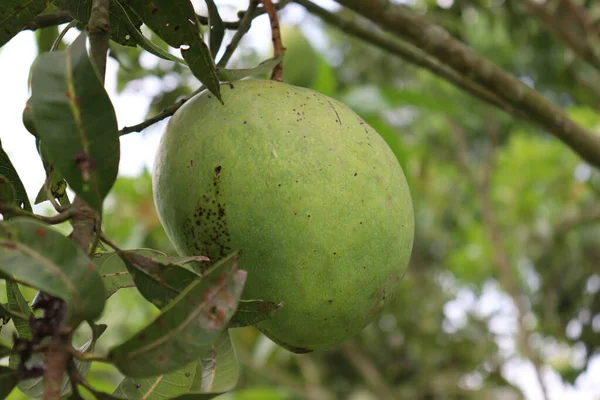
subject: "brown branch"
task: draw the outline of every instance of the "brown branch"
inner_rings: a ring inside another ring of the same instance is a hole
[[[41,14],[37,16],[24,27],[24,30],[35,30],[59,25],[71,22],[72,18],[70,14],[66,11],[57,11],[59,12],[45,14]]]
[[[309,12],[319,17],[325,22],[338,28],[343,32],[376,46],[392,54],[397,56],[414,65],[428,70],[478,98],[505,111],[509,114],[518,118],[527,119],[528,117],[519,110],[511,106],[503,99],[483,86],[440,62],[423,51],[404,41],[392,37],[376,30],[367,28],[341,15],[333,14],[308,0],[294,0],[294,2],[302,6]]]
[[[580,14],[575,11],[575,6],[567,0],[563,0],[564,9],[569,10],[566,14],[562,13],[559,15],[554,14],[544,5],[531,0],[524,0],[523,3],[527,12],[534,16],[554,35],[566,45],[580,58],[600,71],[600,56],[590,42],[584,23],[584,19]],[[577,28],[581,29],[577,33]]]
[[[340,4],[349,8],[405,39],[435,58],[457,71],[469,76],[501,97],[515,108],[520,110],[566,144],[588,162],[596,167],[600,167],[600,136],[595,135],[574,122],[559,108],[550,102],[545,97],[490,61],[480,56],[472,49],[454,38],[442,27],[431,23],[411,12],[406,6],[394,4],[388,0],[336,0]]]
[[[526,358],[534,365],[536,376],[545,400],[549,399],[546,386],[543,381],[541,363],[531,347],[527,330],[524,320],[526,312],[526,306],[523,300],[520,286],[514,276],[508,251],[503,242],[501,231],[490,196],[490,184],[495,164],[494,153],[495,132],[491,131],[490,143],[486,160],[481,168],[482,176],[478,176],[469,164],[469,153],[467,141],[461,127],[451,120],[450,125],[450,131],[454,137],[457,147],[456,155],[459,166],[470,180],[474,187],[482,216],[485,231],[492,245],[492,255],[494,264],[498,271],[501,284],[511,297],[516,308],[518,328],[518,340]]]
[[[258,0],[263,3],[265,9],[269,17],[270,22],[271,26],[273,47],[274,51],[274,57],[278,57],[285,49],[283,46],[281,38],[281,34],[277,10],[273,4],[271,0]],[[279,81],[283,81],[283,62],[281,62],[275,66],[272,72],[271,80]]]

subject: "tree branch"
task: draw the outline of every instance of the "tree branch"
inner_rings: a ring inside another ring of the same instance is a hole
[[[518,118],[527,119],[527,116],[507,103],[501,98],[478,83],[443,64],[423,51],[404,41],[397,39],[378,31],[364,27],[348,18],[333,14],[308,0],[294,0],[294,2],[302,6],[309,12],[319,17],[325,22],[338,28],[345,33],[372,44],[388,52],[397,56],[414,65],[428,70],[478,98],[505,111],[509,114]]]
[[[470,180],[475,189],[476,196],[480,206],[485,231],[492,246],[492,253],[493,261],[498,271],[501,285],[508,293],[512,299],[517,313],[518,339],[525,356],[534,366],[538,382],[542,391],[544,400],[549,399],[546,387],[542,378],[541,363],[531,347],[527,330],[524,320],[526,308],[518,282],[515,280],[508,251],[504,245],[501,230],[498,224],[495,211],[490,196],[490,184],[495,164],[494,149],[496,138],[496,131],[490,131],[490,144],[487,157],[481,169],[484,174],[480,178],[469,165],[469,152],[466,139],[461,127],[451,121],[450,130],[454,137],[457,148],[456,155],[459,166]]]
[[[278,15],[277,10],[271,1],[272,0],[258,0],[263,3],[264,7],[268,14],[270,22],[272,34],[272,40],[274,53],[273,56],[278,57],[285,49],[282,43],[281,34]],[[283,62],[281,62],[275,66],[272,71],[271,80],[279,81],[279,82],[283,81]]]
[[[35,31],[35,30],[58,25],[71,22],[72,18],[68,11],[59,11],[58,12],[45,14],[41,14],[37,16],[24,27],[24,30],[30,30]]]
[[[351,9],[405,39],[424,51],[457,71],[469,76],[501,97],[515,108],[519,109],[567,145],[589,163],[600,168],[600,136],[595,135],[574,122],[560,109],[534,90],[490,61],[480,56],[472,49],[454,38],[443,28],[413,14],[406,6],[394,4],[388,0],[337,0],[337,2]]]
[[[569,12],[566,16],[562,13],[558,15],[551,13],[547,6],[532,0],[523,0],[523,3],[528,13],[536,17],[548,30],[565,44],[580,58],[600,71],[600,56],[590,42],[586,29],[581,17],[573,12]],[[565,4],[567,9],[570,10],[574,7],[568,0],[563,0],[562,4]],[[579,33],[576,28],[581,28]]]
[[[190,95],[178,101],[174,104],[164,109],[156,115],[138,124],[129,127],[125,127],[120,130],[120,135],[125,135],[129,133],[136,132],[140,132],[144,129],[156,123],[161,121],[166,118],[172,116],[180,107],[197,94],[204,90],[206,87],[202,86],[199,88]]]

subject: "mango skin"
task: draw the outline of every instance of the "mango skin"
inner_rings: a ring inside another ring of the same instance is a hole
[[[244,80],[221,86],[224,105],[206,91],[191,99],[171,118],[161,139],[153,168],[153,189],[158,215],[168,235],[181,255],[206,255],[214,262],[240,248],[240,267],[249,273],[242,298],[284,302],[283,306],[272,318],[256,325],[266,336],[286,349],[298,353],[329,348],[358,333],[375,318],[396,290],[408,265],[414,239],[414,215],[409,188],[399,163],[383,139],[363,120],[344,104],[311,90],[268,80]]]

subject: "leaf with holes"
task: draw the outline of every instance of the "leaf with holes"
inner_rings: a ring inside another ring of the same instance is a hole
[[[267,73],[269,72],[283,60],[284,53],[282,53],[276,57],[266,60],[261,63],[255,67],[247,69],[234,69],[218,68],[218,72],[219,78],[223,81],[233,81],[240,80],[249,76]]]
[[[215,269],[209,275],[199,278],[191,284],[163,309],[161,315],[145,328],[130,339],[110,351],[109,358],[127,377],[152,377],[177,370],[198,359],[210,349],[213,343],[226,327],[236,308],[245,283],[247,272],[237,268],[237,256],[230,256],[218,262]]]
[[[4,150],[0,141],[0,175],[2,175],[10,185],[13,191],[14,197],[13,204],[28,211],[32,211],[32,208],[28,198],[27,193],[21,180],[8,155]]]
[[[2,0],[0,3],[0,48],[17,34],[31,21],[38,15],[44,11],[50,5],[50,0]]]
[[[29,320],[33,313],[29,305],[25,299],[17,283],[7,280],[6,283],[6,289],[7,301],[6,308],[13,318],[13,322],[19,338],[28,340],[32,338],[32,334],[29,325]]]
[[[71,241],[60,233],[44,224],[29,218],[18,217],[2,224],[5,229],[0,236],[0,271],[12,276],[19,282],[65,300],[67,304],[70,319],[75,322],[95,319],[101,314],[105,303],[105,290],[101,279],[96,271],[96,267],[86,254]]]
[[[135,47],[138,43],[133,32],[133,28],[139,30],[143,22],[132,12],[128,13],[128,18],[131,22],[131,24],[125,22],[121,12],[124,1],[122,0],[110,1],[109,11],[110,11],[110,36],[112,40],[122,45]],[[91,12],[92,0],[54,0],[54,3],[60,8],[68,12],[76,19],[81,22],[84,27],[88,22]]]
[[[128,399],[163,400],[169,400],[174,398],[189,391],[197,371],[196,363],[192,363],[183,369],[167,374],[145,378],[125,378],[114,391],[113,395],[119,396]]]
[[[214,0],[205,0],[208,9],[209,17],[209,41],[211,54],[213,55],[213,59],[217,55],[223,40],[225,32],[225,25],[220,15],[217,7]]]
[[[78,195],[97,212],[101,214],[103,200],[112,186],[117,176],[119,161],[119,135],[114,108],[88,56],[86,46],[86,35],[82,33],[65,52],[43,53],[34,63],[31,74],[31,108],[36,131],[43,144],[44,153]]]
[[[283,303],[278,303],[262,300],[241,300],[238,305],[238,309],[230,321],[229,328],[235,328],[255,325],[272,317],[283,305]]]
[[[219,80],[214,62],[209,49],[202,37],[202,33],[192,3],[188,0],[155,0],[151,2],[143,0],[128,0],[127,5],[136,12],[143,22],[169,45],[180,50],[191,71],[217,98],[221,100]]]
[[[239,364],[228,330],[225,330],[215,342],[212,347],[198,363],[196,375],[193,383],[188,393],[176,398],[176,400],[183,400],[206,399],[218,396],[235,388],[239,378]]]

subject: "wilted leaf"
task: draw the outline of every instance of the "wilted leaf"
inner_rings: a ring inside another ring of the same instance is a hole
[[[162,310],[161,315],[145,328],[123,344],[111,350],[109,358],[125,375],[133,377],[151,377],[177,370],[199,358],[210,349],[213,343],[226,327],[237,306],[246,278],[246,272],[237,269],[237,256],[229,256],[218,263],[212,273],[193,282]]]
[[[62,299],[66,301],[71,319],[76,321],[87,320],[92,320],[100,315],[104,307],[105,299],[105,291],[100,277],[97,273],[95,265],[83,251],[67,238],[55,230],[41,223],[31,219],[19,217],[2,224],[8,233],[0,234],[0,270],[5,273],[11,275],[20,282]]]
[[[143,400],[170,400],[181,394],[188,392],[197,373],[197,367],[195,363],[192,363],[185,368],[168,374],[145,378],[125,378],[116,389],[113,394],[128,399]]]
[[[32,210],[27,194],[23,184],[19,177],[19,176],[7,154],[2,147],[1,141],[0,143],[0,174],[5,178],[12,188],[14,198],[13,203],[17,206],[29,211],[33,211]]]
[[[248,69],[234,69],[218,68],[219,78],[223,81],[231,81],[240,80],[249,76],[263,74],[271,71],[274,67],[280,63],[284,56],[284,53],[282,53],[276,57],[266,60],[261,63],[255,67]]]
[[[39,14],[43,12],[50,4],[50,0],[2,0],[0,3],[0,47],[7,43],[10,39],[18,33],[31,21]]]
[[[31,108],[36,131],[43,144],[44,152],[76,193],[82,197],[92,208],[101,214],[103,200],[116,179],[119,161],[119,136],[115,112],[108,96],[88,56],[86,46],[86,36],[82,33],[65,52],[43,53],[32,66],[31,81],[32,90]]]
[[[128,0],[127,5],[133,9],[148,27],[172,47],[180,49],[183,57],[188,64],[192,73],[219,99],[221,99],[219,81],[215,65],[209,49],[202,38],[202,33],[192,3],[188,0],[157,0],[150,2],[142,0]]]
[[[229,324],[229,328],[235,328],[255,325],[270,318],[282,307],[283,303],[278,303],[262,300],[240,300],[237,311],[232,318]]]

